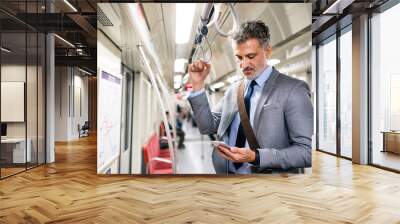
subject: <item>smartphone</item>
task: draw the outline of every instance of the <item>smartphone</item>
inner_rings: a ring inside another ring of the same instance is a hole
[[[225,142],[219,141],[211,141],[211,143],[212,143],[214,147],[216,147],[220,145],[225,147],[230,148],[230,146],[228,146]]]

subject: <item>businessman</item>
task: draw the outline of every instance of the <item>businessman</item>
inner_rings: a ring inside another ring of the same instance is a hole
[[[215,170],[217,174],[233,173],[238,174],[260,173],[301,172],[302,168],[311,166],[311,138],[313,130],[313,111],[309,88],[305,82],[290,77],[281,73],[267,63],[272,51],[270,44],[270,30],[262,21],[249,21],[242,24],[239,30],[232,36],[232,42],[236,59],[245,79],[235,83],[225,92],[224,96],[212,112],[204,89],[204,82],[210,70],[210,65],[202,61],[196,61],[188,66],[191,82],[194,90],[188,98],[194,113],[194,117],[202,134],[211,134],[216,133],[219,139],[225,142],[229,147],[219,146],[214,149],[212,157]],[[254,138],[249,142],[249,137],[252,133]],[[244,102],[240,104],[239,95]]]

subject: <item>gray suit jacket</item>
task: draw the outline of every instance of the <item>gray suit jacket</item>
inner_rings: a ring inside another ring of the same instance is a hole
[[[276,169],[283,169],[311,167],[311,145],[313,129],[313,109],[310,97],[309,87],[304,81],[298,80],[280,73],[274,68],[269,78],[263,88],[261,96],[257,105],[253,123],[253,129],[260,147],[260,168],[254,172],[269,168]],[[221,140],[229,134],[228,130],[233,119],[238,111],[237,100],[237,91],[240,81],[230,87],[226,92],[222,100],[219,102],[214,111],[211,110],[205,93],[188,98],[194,112],[195,119],[202,134],[207,134],[216,133]],[[226,173],[226,160],[221,157],[215,149],[213,155],[213,163],[217,174]]]

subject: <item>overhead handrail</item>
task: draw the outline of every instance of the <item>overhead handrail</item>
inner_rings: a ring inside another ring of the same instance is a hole
[[[203,59],[205,59],[205,52],[203,48],[203,36],[210,52],[210,58],[205,62],[210,62],[212,57],[212,51],[210,43],[208,41],[207,36],[208,32],[211,27],[215,27],[218,34],[224,37],[230,37],[235,33],[238,28],[240,23],[239,20],[238,15],[235,8],[233,3],[224,3],[229,6],[230,12],[233,18],[233,25],[231,29],[227,32],[223,31],[218,22],[219,15],[221,11],[221,3],[219,4],[207,3],[203,9],[200,23],[198,27],[198,32],[195,38],[195,43],[196,47],[192,57],[192,61],[196,60],[199,56],[199,52],[200,50],[203,56]],[[212,14],[212,18],[210,18],[211,12]]]
[[[230,11],[232,14],[233,20],[233,24],[231,30],[227,31],[229,32],[224,32],[220,26],[217,22],[215,19],[215,21],[212,25],[216,28],[216,30],[221,36],[228,37],[234,34],[235,32],[238,28],[239,21],[238,16],[234,7],[233,3],[225,3],[229,5]]]
[[[214,11],[211,19],[208,23],[207,26],[209,28],[211,28],[218,19],[220,12],[221,8],[221,4],[223,3],[215,3],[217,4],[213,4]]]

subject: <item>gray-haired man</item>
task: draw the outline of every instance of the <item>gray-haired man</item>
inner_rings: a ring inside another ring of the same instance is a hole
[[[210,65],[202,61],[197,61],[189,65],[189,72],[193,90],[189,98],[197,124],[202,134],[216,133],[230,147],[218,146],[213,153],[213,163],[217,174],[226,173],[236,173],[240,174],[270,171],[274,172],[291,171],[295,168],[311,167],[311,138],[313,130],[313,111],[308,84],[304,82],[282,74],[272,67],[266,64],[271,53],[269,28],[261,21],[250,21],[242,24],[238,32],[233,36],[234,52],[245,78],[245,86],[244,99],[248,116],[257,141],[260,147],[254,151],[249,148],[238,111],[237,94],[240,82],[233,84],[225,93],[223,98],[216,107],[214,111],[211,112],[204,89],[204,81],[210,70]]]

